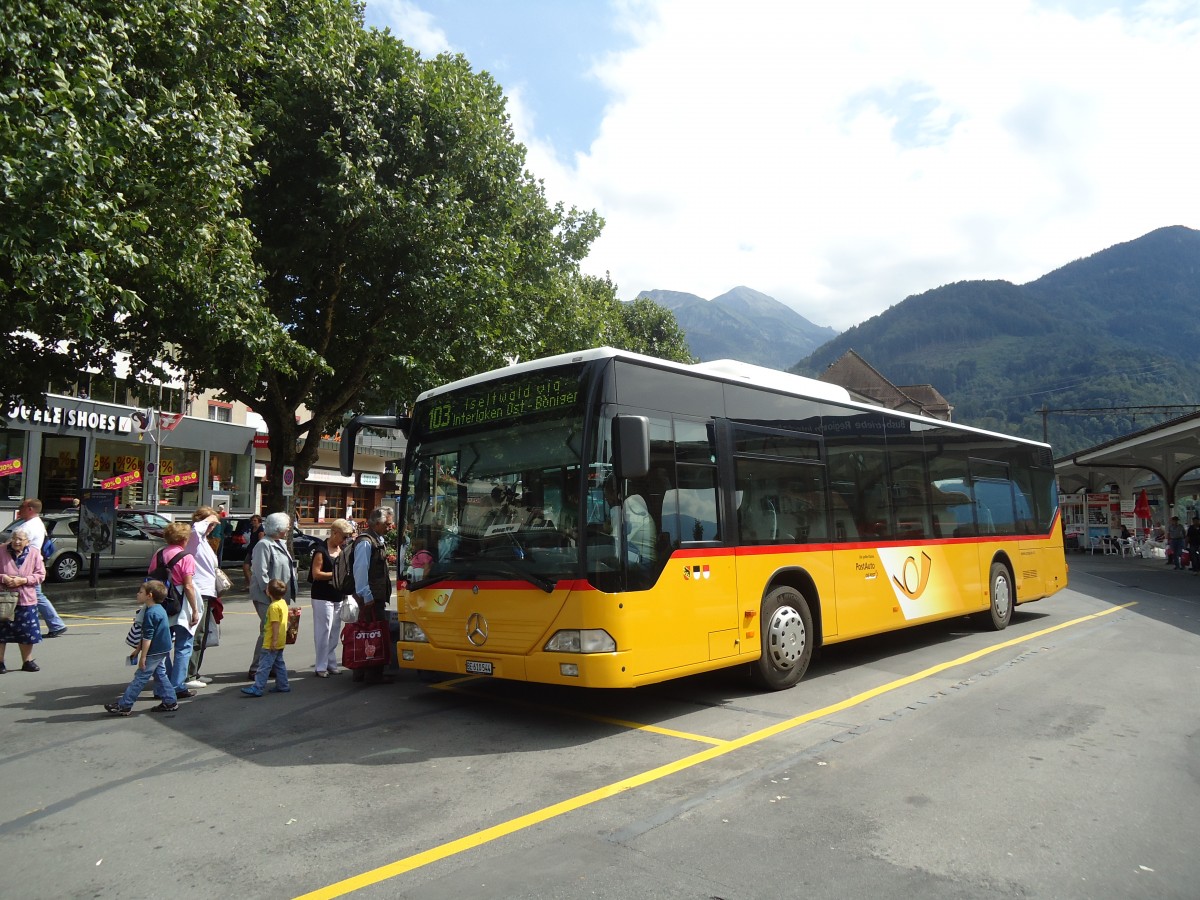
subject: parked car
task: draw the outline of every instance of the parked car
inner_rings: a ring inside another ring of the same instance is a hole
[[[232,533],[226,540],[222,549],[222,562],[227,563],[241,563],[245,558],[246,548],[250,539],[250,519],[247,517],[228,520],[232,528]],[[315,547],[323,543],[323,540],[305,533],[298,526],[292,530],[293,548],[297,557],[311,555]]]
[[[89,571],[90,561],[82,556],[77,550],[78,512],[43,514],[42,519],[55,546],[54,552],[46,562],[48,580],[63,582],[72,581],[82,573]],[[166,545],[163,539],[118,516],[115,526],[115,551],[111,547],[99,555],[99,571],[115,571],[133,569],[145,571],[153,554]],[[20,522],[13,522],[0,532],[0,540],[7,541]]]
[[[155,511],[128,509],[117,509],[118,518],[129,522],[156,536],[161,537],[165,528],[171,523],[172,518]]]

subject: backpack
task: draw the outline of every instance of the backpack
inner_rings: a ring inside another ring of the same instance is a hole
[[[47,561],[51,558],[56,551],[56,546],[52,537],[48,533],[43,541],[41,550],[43,559]]]
[[[158,550],[154,558],[155,564],[147,580],[154,579],[161,581],[166,585],[167,593],[161,605],[169,620],[176,618],[181,612],[185,596],[185,590],[183,584],[174,584],[171,575],[174,567],[183,557],[192,555],[193,551],[184,551],[173,556],[169,564],[164,561],[163,555],[166,548]]]
[[[354,549],[358,544],[344,544],[339,555],[333,562],[333,572],[330,584],[337,593],[344,596],[355,594],[355,581],[353,571],[353,561]]]

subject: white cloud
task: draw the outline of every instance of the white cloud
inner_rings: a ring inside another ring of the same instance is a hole
[[[584,269],[599,274],[610,269],[626,298],[645,288],[674,289],[711,297],[744,283],[793,304],[815,323],[848,328],[915,292],[972,277],[1029,280],[1079,257],[1166,225],[1200,226],[1200,131],[1191,120],[1200,73],[1200,12],[1194,3],[1158,3],[1082,16],[1028,2],[866,2],[827,4],[757,1],[661,0],[621,5],[637,46],[608,58],[596,71],[613,98],[589,152],[564,161],[537,138],[536,126],[516,97],[512,106],[517,135],[529,148],[530,170],[545,180],[550,198],[599,211],[608,222]]]
[[[371,24],[387,28],[405,43],[427,57],[444,52],[454,52],[454,48],[443,31],[436,26],[433,16],[407,0],[370,0]]]

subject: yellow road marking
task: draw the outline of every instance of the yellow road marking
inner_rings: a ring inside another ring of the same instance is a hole
[[[838,702],[767,727],[733,740],[562,801],[380,867],[299,896],[294,900],[331,900],[493,841],[640,786],[645,785],[777,735],[807,723],[845,710],[879,696],[998,651],[1128,608],[1137,603],[1128,603],[1078,618],[979,650],[870,689]]]
[[[726,745],[727,740],[675,730],[653,725],[599,715],[586,713],[576,710],[526,701],[514,698],[498,698],[467,690],[460,686],[464,683],[478,680],[472,677],[434,684],[430,686],[440,690],[462,694],[468,696],[500,701],[509,705],[614,725],[632,730],[643,731],[718,746]]]

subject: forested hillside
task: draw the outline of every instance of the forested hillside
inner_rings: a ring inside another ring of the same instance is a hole
[[[953,404],[955,421],[1041,439],[1043,404],[1051,410],[1194,404],[1200,401],[1200,231],[1170,226],[1070,264],[1022,286],[1000,281],[959,282],[913,296],[828,342],[791,370],[816,376],[847,350],[852,348],[895,384],[931,383]],[[1047,433],[1057,456],[1101,442],[1183,412],[1133,413],[1120,410],[1079,414],[1051,412]]]

